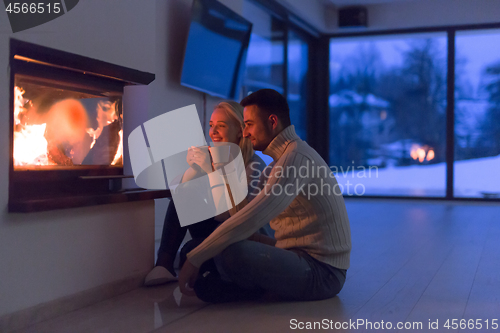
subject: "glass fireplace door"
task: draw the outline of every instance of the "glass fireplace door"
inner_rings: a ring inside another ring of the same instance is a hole
[[[13,154],[14,170],[74,168],[82,168],[123,166],[122,92],[101,92],[74,86],[41,78],[34,78],[23,75],[16,75],[14,87],[14,129]]]

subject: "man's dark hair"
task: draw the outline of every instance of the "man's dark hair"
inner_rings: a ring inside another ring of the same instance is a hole
[[[249,95],[242,100],[240,104],[244,107],[252,105],[256,105],[267,117],[274,113],[277,117],[282,124],[284,128],[291,125],[289,106],[286,99],[280,93],[275,90],[271,89],[261,89]]]

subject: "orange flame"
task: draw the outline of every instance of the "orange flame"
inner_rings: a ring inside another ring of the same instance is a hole
[[[14,123],[17,129],[14,133],[14,150],[13,154],[15,166],[36,165],[50,165],[55,163],[50,163],[47,154],[47,141],[44,136],[46,124],[36,125],[27,125],[21,123],[21,116],[27,111],[24,105],[29,101],[23,98],[25,91],[19,87],[15,87],[14,94],[15,94],[14,103]]]
[[[23,96],[25,92],[24,90],[16,86],[14,92],[15,97],[14,100],[14,117],[15,125],[19,125],[20,124],[20,120],[19,118],[21,113],[25,112],[26,109],[24,107],[25,102]]]
[[[78,165],[83,159],[85,154],[92,148],[106,126],[117,120],[119,116],[116,111],[116,103],[106,102],[99,102],[97,108],[97,115],[98,129],[85,128],[87,123],[87,114],[82,104],[78,100],[67,99],[54,104],[49,111],[46,123],[30,125],[26,124],[27,117],[23,117],[28,111],[25,106],[30,101],[24,98],[25,91],[21,88],[16,86],[14,92],[14,162],[14,166],[41,165],[58,165],[48,158],[48,143],[46,138],[47,134],[56,142],[70,140],[72,145],[69,158]],[[120,138],[119,146],[113,160],[112,165],[120,164],[123,153],[123,129],[119,133]],[[89,148],[88,141],[81,138],[82,131],[84,136],[89,135],[93,140]],[[75,152],[81,155],[75,158]],[[88,142],[84,148],[84,141]],[[48,130],[47,123],[51,126]]]
[[[120,140],[118,148],[114,158],[111,164],[111,165],[115,165],[119,162],[122,157],[123,153],[123,130],[120,130],[119,132]]]
[[[47,142],[44,135],[46,124],[42,124],[40,125],[24,126],[21,130],[14,133],[14,138],[15,142],[14,149],[14,166],[37,165],[52,165],[56,163],[50,163],[47,154]]]

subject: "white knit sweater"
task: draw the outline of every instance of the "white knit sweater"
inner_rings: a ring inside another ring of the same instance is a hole
[[[300,248],[318,260],[341,269],[348,269],[350,264],[351,239],[349,222],[343,197],[339,192],[336,180],[325,162],[318,153],[296,135],[294,127],[292,124],[276,136],[263,153],[272,157],[274,161],[265,171],[263,189],[249,204],[218,227],[206,240],[187,255],[190,262],[198,267],[204,262],[218,254],[231,244],[248,238],[261,227],[270,221],[270,226],[275,230],[276,246],[283,249]]]

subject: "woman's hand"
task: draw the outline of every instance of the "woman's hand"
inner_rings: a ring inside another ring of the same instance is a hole
[[[197,147],[192,147],[188,149],[187,159],[187,163],[194,169],[198,166],[207,173],[211,173],[213,170],[211,161],[211,157],[208,151],[203,150]]]

